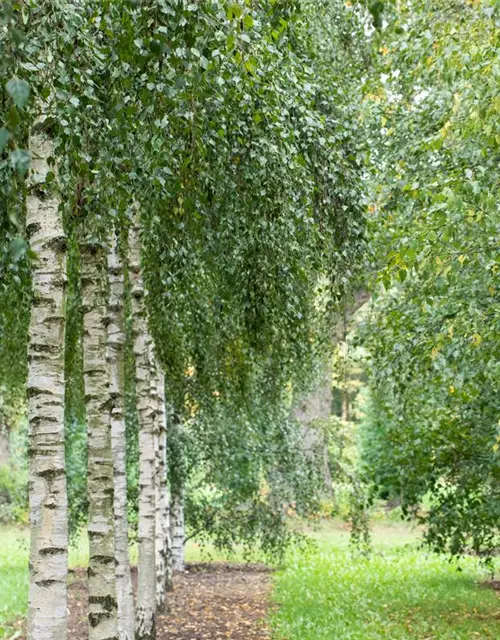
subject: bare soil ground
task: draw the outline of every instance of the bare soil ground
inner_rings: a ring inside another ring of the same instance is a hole
[[[241,565],[221,563],[189,564],[186,572],[176,576],[175,589],[169,596],[169,610],[157,618],[157,640],[215,640],[219,639],[248,640],[268,640],[272,636],[264,621],[269,610],[270,572],[264,565],[255,564]],[[68,636],[74,640],[84,640],[88,639],[86,612],[87,605],[86,582],[84,569],[74,573],[69,592],[69,603],[70,615]]]

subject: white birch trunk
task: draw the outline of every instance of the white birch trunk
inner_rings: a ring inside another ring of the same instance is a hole
[[[67,507],[64,442],[64,345],[65,321],[66,244],[58,198],[52,194],[42,195],[42,186],[50,169],[47,160],[52,154],[52,142],[41,133],[30,137],[33,170],[31,192],[27,199],[27,227],[31,248],[37,255],[32,271],[33,297],[29,330],[28,365],[29,469],[30,531],[30,573],[28,627],[28,640],[65,640],[67,636],[67,554],[68,546]]]
[[[165,384],[163,372],[158,367],[158,387],[157,391],[158,399],[157,443],[155,447],[156,459],[156,573],[157,585],[156,589],[157,601],[157,607],[159,611],[164,610],[166,605],[166,592],[172,590],[172,576],[171,565],[169,561],[170,549],[170,515],[167,485],[167,431],[165,397]]]
[[[115,559],[114,518],[113,495],[114,491],[113,462],[111,439],[109,379],[107,359],[107,311],[105,287],[103,283],[106,279],[106,254],[103,248],[92,245],[82,246],[82,295],[84,322],[83,349],[84,353],[84,375],[88,433],[88,485],[89,507],[88,533],[89,537],[89,558],[88,581],[89,605],[88,617],[89,625],[89,640],[118,640]]]
[[[184,505],[184,500],[183,489],[180,488],[172,492],[171,507],[172,546],[172,560],[173,570],[177,572],[181,572],[185,570],[184,546],[185,540]]]
[[[108,361],[110,380],[111,412],[111,432],[114,467],[114,514],[118,632],[120,640],[134,640],[134,602],[129,557],[128,523],[127,510],[126,442],[126,432],[124,414],[124,348],[125,340],[123,300],[124,296],[124,281],[123,266],[119,255],[117,234],[113,233],[108,258],[109,299],[108,304]]]
[[[151,374],[150,347],[151,339],[149,335],[144,297],[145,293],[141,270],[141,249],[138,224],[135,220],[130,236],[129,252],[130,256],[130,277],[132,288],[132,301],[134,336],[134,351],[136,363],[136,388],[139,419],[139,508],[138,541],[139,550],[138,565],[138,579],[136,625],[136,640],[155,640],[156,599],[155,508],[156,497],[155,486],[155,420],[156,406],[151,407]]]

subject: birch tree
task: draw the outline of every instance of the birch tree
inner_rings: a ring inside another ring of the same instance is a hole
[[[64,362],[66,242],[59,206],[59,199],[52,188],[45,188],[53,174],[48,162],[53,150],[51,140],[41,130],[31,137],[32,175],[30,190],[26,204],[26,220],[31,249],[37,255],[32,268],[33,299],[29,329],[28,367],[29,469],[30,529],[30,574],[28,640],[65,640],[67,633],[67,549],[68,545],[67,506],[64,442]]]
[[[129,556],[127,505],[126,444],[126,432],[124,414],[124,348],[125,340],[123,299],[124,295],[124,282],[123,265],[119,254],[118,234],[113,233],[108,258],[109,299],[108,304],[109,323],[108,328],[108,357],[110,378],[111,416],[111,433],[114,467],[114,514],[118,631],[120,640],[134,640],[134,605]]]
[[[109,374],[107,360],[107,348],[108,334],[107,329],[106,272],[106,251],[104,247],[87,242],[82,245],[82,300],[84,323],[83,348],[84,356],[84,373],[88,434],[88,487],[89,509],[88,521],[89,553],[88,585],[89,599],[89,640],[105,640],[118,639],[117,624],[117,599],[115,565],[115,545],[113,500],[114,486],[110,415]]]
[[[139,515],[138,542],[139,546],[136,627],[136,640],[153,640],[155,636],[156,594],[156,553],[155,549],[156,507],[155,476],[155,415],[158,408],[151,402],[152,390],[151,361],[151,338],[149,334],[145,304],[145,291],[141,269],[141,248],[138,221],[136,216],[130,235],[130,277],[132,289],[132,302],[134,337],[134,352],[136,363],[136,382],[137,406],[139,417]]]
[[[174,572],[182,572],[185,568],[184,554],[185,532],[184,489],[188,470],[187,453],[193,451],[192,444],[197,448],[195,441],[187,442],[184,427],[182,410],[178,400],[171,408],[171,422],[168,441],[168,464],[170,523],[171,547],[169,557],[169,571]]]
[[[165,400],[165,386],[164,375],[159,366],[157,373],[157,401],[158,405],[157,428],[157,433],[155,445],[156,465],[156,570],[157,585],[156,587],[157,607],[160,612],[165,607],[166,592],[172,589],[172,565],[169,558],[171,541],[170,534],[170,511],[167,482],[167,426]]]
[[[185,535],[184,506],[184,493],[182,487],[177,487],[172,491],[171,506],[172,547],[172,560],[173,570],[179,572],[184,571],[185,567],[184,549]]]

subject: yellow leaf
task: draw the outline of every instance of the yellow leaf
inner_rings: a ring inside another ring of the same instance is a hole
[[[442,137],[446,137],[451,126],[451,122],[449,121],[448,120],[442,128],[441,127],[440,133]]]
[[[482,340],[482,338],[480,334],[476,333],[472,336],[472,341],[475,346],[479,346],[481,344]]]

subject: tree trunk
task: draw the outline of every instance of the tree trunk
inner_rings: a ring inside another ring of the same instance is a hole
[[[347,381],[341,391],[341,419],[347,422],[350,420],[350,402],[349,391],[347,388]]]
[[[114,486],[110,415],[109,372],[107,362],[107,315],[106,294],[103,282],[106,278],[106,251],[100,246],[87,244],[82,247],[82,301],[84,320],[83,350],[84,354],[84,374],[88,435],[88,486],[89,508],[88,524],[89,548],[88,588],[89,596],[89,640],[105,640],[118,639],[117,622],[117,601],[115,563],[114,513],[113,498]]]
[[[136,362],[136,388],[139,419],[139,513],[138,536],[139,555],[138,560],[138,581],[136,627],[136,640],[155,640],[156,595],[155,512],[155,414],[158,407],[152,406],[151,399],[152,388],[150,355],[151,341],[148,328],[144,297],[144,287],[141,270],[141,247],[137,221],[134,222],[130,238],[130,276],[132,288],[133,321],[134,329],[134,351]]]
[[[346,422],[350,422],[350,409],[349,386],[349,360],[347,336],[348,332],[348,318],[347,309],[344,309],[343,326],[343,342],[345,346],[345,351],[343,365],[343,377],[341,395],[341,418]]]
[[[0,425],[0,466],[8,462],[10,457],[10,437],[9,439],[10,434],[8,428]]]
[[[172,578],[171,565],[169,561],[170,549],[170,514],[167,484],[167,430],[165,400],[164,376],[162,371],[158,367],[158,387],[157,391],[158,399],[157,442],[155,447],[156,459],[156,568],[157,584],[156,589],[158,611],[164,610],[166,605],[166,592],[172,590]]]
[[[180,572],[185,570],[184,548],[185,536],[184,511],[184,502],[183,487],[172,491],[171,514],[172,538],[172,562],[174,571]]]
[[[30,142],[33,170],[31,192],[27,199],[27,227],[31,249],[38,255],[32,270],[33,300],[29,330],[28,365],[29,469],[30,535],[30,572],[28,630],[28,640],[65,640],[67,636],[67,579],[68,521],[64,441],[64,347],[65,323],[66,244],[58,198],[52,193],[42,194],[43,184],[50,169],[47,160],[52,154],[52,142],[41,133],[32,136]]]
[[[109,302],[108,307],[109,324],[107,328],[108,338],[108,357],[110,380],[111,414],[111,432],[114,466],[114,514],[118,631],[120,640],[134,640],[134,605],[129,556],[127,501],[126,448],[126,432],[124,414],[124,348],[125,340],[123,299],[124,295],[124,280],[123,267],[119,254],[117,234],[112,234],[110,251],[108,253]]]

